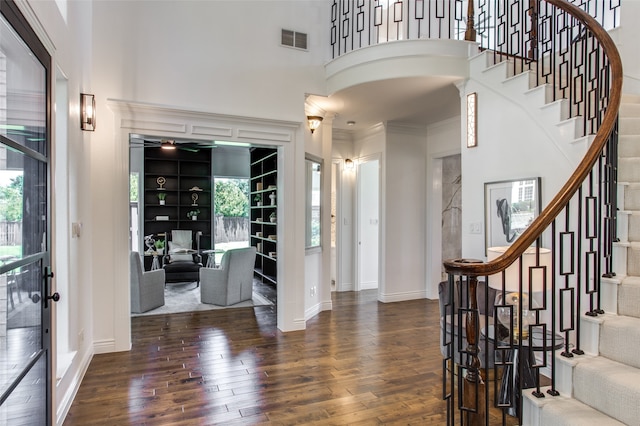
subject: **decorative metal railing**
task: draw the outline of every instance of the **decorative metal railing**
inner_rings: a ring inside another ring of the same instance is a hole
[[[498,423],[507,424],[509,415],[521,416],[523,404],[522,389],[532,389],[532,395],[539,398],[558,396],[556,354],[567,357],[584,355],[580,334],[581,315],[595,316],[602,313],[600,286],[602,276],[613,276],[612,250],[616,238],[617,138],[617,116],[621,98],[622,68],[620,57],[605,29],[583,9],[595,8],[595,2],[583,2],[577,7],[562,0],[497,1],[489,8],[484,1],[479,8],[495,18],[495,27],[476,29],[477,35],[489,41],[487,47],[496,62],[507,61],[513,75],[528,70],[538,84],[550,84],[555,99],[567,99],[569,116],[581,121],[583,135],[593,135],[593,140],[585,156],[569,179],[526,230],[496,258],[487,262],[465,259],[444,261],[448,275],[442,343],[445,354],[443,368],[443,396],[447,403],[448,424],[485,425]],[[615,22],[617,6],[607,12]],[[490,376],[495,378],[492,384],[486,384]],[[498,298],[489,297],[495,291]]]
[[[348,52],[372,45],[400,40],[423,39],[449,39],[475,41],[484,49],[494,49],[496,44],[511,48],[521,44],[503,36],[518,36],[514,31],[520,31],[518,20],[529,21],[529,14],[535,12],[534,7],[540,2],[527,0],[515,1],[477,0],[471,3],[466,0],[333,0],[331,6],[331,40],[332,58],[336,58]],[[619,14],[620,0],[571,0],[570,2],[586,11],[606,29],[615,28],[619,23]],[[494,36],[500,37],[501,32],[503,37],[499,43],[494,40]],[[543,23],[542,31],[554,23]],[[535,36],[529,32],[520,32],[520,35]]]

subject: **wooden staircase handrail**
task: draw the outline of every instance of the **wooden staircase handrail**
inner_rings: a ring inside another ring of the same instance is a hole
[[[622,83],[623,77],[622,62],[615,44],[605,29],[593,18],[587,13],[565,0],[544,0],[565,11],[583,23],[599,42],[603,49],[609,61],[611,76],[611,84],[609,101],[601,124],[590,147],[574,172],[556,195],[531,224],[501,256],[487,263],[476,263],[472,260],[460,259],[444,260],[446,273],[471,276],[480,276],[491,275],[503,271],[513,263],[541,236],[544,231],[562,211],[590,173],[601,154],[616,123],[621,100]]]

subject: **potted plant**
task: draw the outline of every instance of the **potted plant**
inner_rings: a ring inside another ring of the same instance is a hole
[[[187,213],[187,217],[189,217],[193,220],[197,220],[197,217],[200,212],[199,209],[194,209],[196,210],[192,210]]]
[[[275,223],[277,219],[276,212],[272,212],[269,217],[271,222],[274,223]]]
[[[165,205],[166,193],[162,192],[161,192],[157,194],[159,200],[159,204],[161,205]]]
[[[262,206],[262,195],[260,194],[256,194],[254,198],[254,202],[255,201],[257,206]]]
[[[160,240],[160,239],[155,241],[155,246],[156,252],[160,255],[162,255],[164,250],[165,244],[164,240]]]

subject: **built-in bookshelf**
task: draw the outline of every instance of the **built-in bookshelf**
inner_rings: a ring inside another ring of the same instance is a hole
[[[161,148],[147,147],[144,153],[144,187],[143,201],[144,235],[154,235],[154,239],[163,239],[165,234],[177,229],[194,231],[194,245],[197,231],[203,232],[200,238],[200,249],[205,250],[211,248],[212,235],[211,150],[189,151],[180,149],[174,150],[162,150]],[[196,213],[195,217],[189,213]]]
[[[251,153],[251,188],[250,197],[251,239],[250,244],[256,247],[255,277],[264,283],[272,285],[277,284],[277,174],[277,150],[270,148],[252,148]]]

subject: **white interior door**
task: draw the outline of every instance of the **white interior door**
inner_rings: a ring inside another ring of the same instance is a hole
[[[373,289],[378,288],[379,278],[379,202],[380,198],[379,167],[379,162],[377,158],[361,160],[358,165],[357,182],[357,217],[358,221],[357,257],[358,261],[356,290]]]

